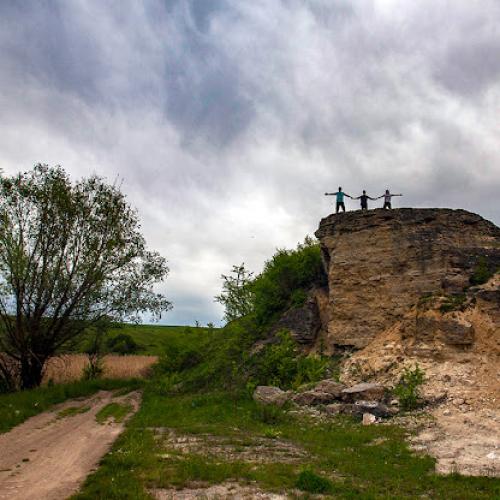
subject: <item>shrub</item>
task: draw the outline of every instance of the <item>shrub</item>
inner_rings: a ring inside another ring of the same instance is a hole
[[[89,355],[89,360],[88,364],[84,366],[82,376],[82,380],[93,380],[97,379],[101,377],[104,371],[103,362],[102,358],[98,356],[93,356]]]
[[[298,489],[312,493],[318,494],[331,493],[333,489],[333,484],[330,480],[319,475],[309,469],[304,469],[306,470],[301,471],[298,477],[295,485]]]
[[[326,275],[323,268],[319,244],[310,238],[306,238],[303,244],[299,244],[295,250],[279,249],[270,260],[266,262],[262,273],[254,279],[251,285],[251,290],[253,297],[253,311],[257,325],[262,326],[268,326],[278,314],[292,305],[302,305],[305,299],[305,291],[316,285],[324,285],[326,281]]]
[[[487,257],[481,256],[478,260],[473,273],[470,278],[469,281],[471,285],[480,285],[485,283],[495,274],[495,270],[490,268],[490,267],[486,258]]]
[[[296,344],[291,337],[288,332],[284,330],[278,334],[279,342],[268,346],[260,353],[255,356],[252,361],[253,366],[251,368],[252,376],[251,380],[254,385],[274,385],[283,389],[296,388],[303,384],[320,380],[326,376],[330,365],[330,362],[328,358],[317,356],[306,356],[300,353]]]
[[[466,300],[466,294],[459,294],[461,295],[448,296],[444,302],[440,305],[439,309],[441,313],[445,313],[453,311],[460,310],[464,304]]]
[[[287,415],[285,411],[281,408],[275,405],[269,405],[259,404],[256,408],[254,415],[255,420],[268,425],[274,425],[282,423],[287,420]]]
[[[109,338],[106,343],[107,348],[112,352],[120,354],[135,354],[140,350],[141,346],[128,334],[124,333],[121,333],[117,335]]]
[[[420,386],[424,383],[425,377],[424,371],[416,364],[413,370],[409,368],[404,368],[398,384],[393,391],[394,395],[398,398],[402,409],[406,411],[415,409],[418,405]]]

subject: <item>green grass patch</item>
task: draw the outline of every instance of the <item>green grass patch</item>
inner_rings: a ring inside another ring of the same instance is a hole
[[[83,406],[72,406],[58,412],[57,417],[58,418],[63,418],[85,413],[89,411],[91,407]]]
[[[0,395],[0,433],[5,432],[29,418],[51,408],[53,405],[58,404],[70,399],[86,397],[101,390],[117,390],[125,387],[134,388],[143,387],[144,381],[134,380],[122,380],[100,379],[102,380],[85,381],[81,381],[69,384],[64,384],[40,387],[32,390],[22,391]]]
[[[333,483],[328,479],[324,477],[317,474],[309,469],[304,469],[299,475],[295,484],[296,487],[301,490],[312,493],[321,494],[331,493],[334,489]]]
[[[101,424],[103,424],[107,421],[111,419],[117,423],[121,423],[125,418],[132,410],[132,406],[127,404],[122,404],[114,402],[103,407],[96,415],[96,421]]]

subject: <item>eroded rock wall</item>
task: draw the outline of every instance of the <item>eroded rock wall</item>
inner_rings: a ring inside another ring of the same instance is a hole
[[[389,211],[378,209],[365,212],[359,211],[331,215],[322,220],[315,235],[320,239],[328,280],[327,314],[322,315],[327,318],[324,340],[330,351],[339,346],[365,347],[374,337],[402,319],[421,297],[432,293],[457,294],[470,284],[470,277],[481,262],[494,269],[500,268],[500,229],[479,216],[463,210],[439,209],[398,209]],[[470,332],[456,332],[456,336],[467,340],[474,334]]]

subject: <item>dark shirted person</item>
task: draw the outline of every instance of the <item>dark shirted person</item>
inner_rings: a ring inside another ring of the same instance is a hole
[[[363,194],[353,199],[359,199],[361,202],[361,210],[368,210],[368,199],[372,200],[373,201],[377,199],[378,198],[373,198],[368,195],[367,195],[365,190],[363,190]]]
[[[338,187],[338,192],[334,193],[325,193],[325,196],[334,195],[336,196],[336,213],[338,213],[340,209],[341,207],[344,213],[345,211],[344,197],[346,196],[352,199],[352,197],[342,191],[342,187]]]

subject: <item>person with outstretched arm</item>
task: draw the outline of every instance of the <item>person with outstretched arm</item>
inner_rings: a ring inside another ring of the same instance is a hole
[[[384,198],[384,200],[383,209],[392,209],[391,198],[397,196],[404,196],[401,194],[392,194],[387,188],[385,192],[382,196],[378,197],[378,199],[383,198]]]
[[[373,198],[367,195],[365,190],[363,190],[363,194],[357,197],[351,199],[353,199],[357,200],[357,199],[361,200],[361,210],[368,210],[368,202],[367,204],[368,199],[374,201],[379,198]]]
[[[345,211],[344,196],[346,196],[352,199],[352,197],[342,191],[342,187],[338,187],[338,192],[334,193],[325,193],[325,196],[334,195],[336,196],[336,213],[338,213],[340,209],[341,207],[344,213]]]

